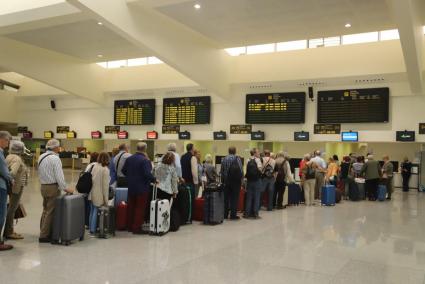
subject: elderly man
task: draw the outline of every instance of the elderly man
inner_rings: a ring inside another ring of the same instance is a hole
[[[321,151],[317,150],[314,152],[314,156],[311,160],[311,162],[315,163],[317,167],[316,169],[315,188],[315,199],[320,199],[321,195],[321,189],[325,183],[325,174],[327,170],[327,165],[325,161],[322,157],[322,155]]]
[[[41,185],[41,194],[43,198],[43,210],[40,225],[40,232],[39,243],[51,243],[51,231],[55,207],[56,198],[60,195],[61,191],[72,194],[73,190],[69,189],[66,184],[62,167],[62,164],[58,154],[60,146],[60,142],[56,139],[52,139],[47,142],[46,147],[47,151],[38,158],[38,172]]]
[[[0,251],[10,250],[14,246],[4,244],[3,237],[3,232],[6,218],[7,210],[7,197],[8,189],[10,189],[12,185],[12,178],[9,172],[7,164],[5,160],[4,154],[4,150],[8,147],[11,137],[10,133],[6,131],[0,131]]]
[[[145,219],[146,207],[147,209],[150,187],[150,183],[155,182],[155,178],[152,174],[152,164],[146,153],[147,149],[147,144],[143,142],[138,142],[136,148],[136,153],[127,159],[122,169],[123,174],[126,176],[128,184],[128,192],[127,227],[129,231],[133,232],[133,234],[142,234],[142,226]]]
[[[127,180],[124,173],[122,171],[124,165],[126,161],[131,155],[129,152],[128,146],[127,145],[123,143],[123,144],[119,145],[118,150],[119,148],[119,152],[116,156],[115,154],[113,161],[115,166],[116,177],[117,183],[117,187],[127,187]]]
[[[182,169],[180,160],[180,156],[176,151],[176,144],[174,143],[170,143],[169,145],[168,143],[167,150],[170,152],[172,152],[175,158],[175,162],[174,162],[176,169],[178,178],[181,179],[182,177]]]

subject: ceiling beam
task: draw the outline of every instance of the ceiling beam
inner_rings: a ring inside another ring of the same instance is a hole
[[[421,22],[420,7],[420,0],[388,0],[392,8],[394,19],[398,27],[399,34],[404,57],[405,65],[408,76],[408,80],[412,94],[425,94],[424,82],[422,77],[423,65],[423,45],[424,39],[423,30]]]
[[[0,36],[0,67],[15,72],[46,84],[74,95],[85,98],[101,105],[104,104],[104,84],[106,72],[103,68],[95,64],[90,64],[72,57],[27,44],[6,38]]]
[[[232,58],[222,49],[207,38],[151,8],[136,2],[131,4],[124,0],[105,1],[101,0],[66,0],[85,13],[91,13],[93,17],[146,52],[155,56],[181,73],[215,94],[224,98],[230,94],[230,72],[233,65]]]
[[[56,4],[38,8],[13,13],[4,15],[0,15],[0,35],[5,35],[19,32],[32,30],[54,26],[76,22],[88,19],[87,15],[85,15],[73,6],[65,2]]]

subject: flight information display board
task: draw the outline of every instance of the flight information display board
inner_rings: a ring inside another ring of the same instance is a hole
[[[317,119],[318,123],[385,123],[389,121],[389,88],[371,88],[367,89],[336,90],[330,91],[318,91],[318,114]]]
[[[246,119],[246,123],[253,124],[280,124],[303,123],[305,122],[305,106],[306,94],[303,92],[298,92],[294,93],[281,93],[259,94],[246,94],[246,111],[245,115]]]
[[[197,124],[210,124],[210,118],[211,98],[208,96],[203,96],[201,97],[170,98],[164,98],[163,103],[163,125],[174,125]]]
[[[155,99],[148,99],[144,100],[118,100],[114,102],[114,125],[150,125],[155,124]]]
[[[314,124],[314,134],[340,134],[341,130],[341,125],[339,124]]]

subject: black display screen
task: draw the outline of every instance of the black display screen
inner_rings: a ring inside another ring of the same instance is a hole
[[[265,133],[262,131],[255,131],[257,132],[252,132],[251,135],[251,140],[265,140]]]
[[[227,136],[226,132],[224,131],[220,131],[216,132],[213,132],[213,136],[214,140],[226,140]]]
[[[318,123],[385,123],[389,121],[389,88],[371,88],[367,89],[336,90],[330,91],[318,91],[318,110],[317,119]]]
[[[180,133],[178,135],[180,140],[188,140],[192,137],[191,136],[190,132],[186,131],[182,132],[178,132]]]
[[[163,101],[163,125],[176,125],[199,124],[209,124],[210,120],[211,98],[208,96],[204,96],[202,97],[196,97],[174,98],[165,98]]]
[[[155,99],[149,99],[145,100],[118,100],[114,102],[114,125],[150,125],[155,124]]]
[[[258,94],[247,94],[246,99],[246,123],[253,124],[280,124],[305,123],[305,100],[306,94],[303,92],[298,92],[296,93],[280,93]]]
[[[309,132],[306,132],[303,131],[299,132],[294,132],[294,141],[309,141]]]
[[[397,131],[396,134],[396,141],[403,142],[414,142],[415,140],[415,131]]]

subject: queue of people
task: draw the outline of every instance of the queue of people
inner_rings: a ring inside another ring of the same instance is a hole
[[[256,148],[252,149],[244,171],[242,160],[235,147],[229,147],[228,154],[221,162],[221,169],[218,173],[210,154],[205,155],[205,160],[201,162],[201,154],[192,143],[186,144],[186,153],[181,156],[176,152],[176,143],[170,143],[160,161],[154,167],[147,154],[147,143],[138,142],[135,154],[130,154],[127,145],[123,144],[112,151],[112,158],[107,152],[91,153],[90,162],[85,171],[91,173],[92,187],[87,197],[87,226],[91,235],[96,235],[98,211],[101,207],[108,206],[111,196],[110,186],[128,187],[127,230],[135,234],[144,234],[143,225],[146,220],[152,182],[157,185],[159,199],[176,199],[179,193],[179,185],[183,184],[189,189],[192,206],[201,188],[218,183],[222,184],[224,199],[224,219],[239,220],[238,214],[240,198],[244,198],[243,217],[258,219],[262,204],[269,211],[286,208],[282,201],[287,187],[296,183],[291,169],[290,158],[286,153],[281,152],[274,154],[267,150],[262,153]],[[320,197],[322,185],[331,184],[339,188],[344,198],[348,199],[351,187],[358,179],[364,179],[368,200],[376,200],[378,184],[384,184],[387,189],[387,199],[391,199],[393,190],[392,182],[394,168],[387,155],[383,157],[383,166],[370,154],[365,158],[351,155],[344,157],[340,163],[336,155],[328,158],[328,163],[324,160],[321,151],[317,150],[305,155],[299,165],[300,184],[306,206],[313,206]],[[2,231],[0,238],[0,251],[12,249],[12,246],[4,243],[3,238],[18,240],[24,236],[14,231],[13,219],[19,206],[21,197],[28,180],[28,169],[22,159],[26,147],[21,141],[15,141],[9,148],[9,155],[5,159],[4,152],[12,138],[8,132],[0,131],[0,224]],[[46,143],[47,151],[38,158],[38,173],[43,201],[43,211],[41,216],[39,242],[44,243],[51,242],[51,234],[56,198],[62,193],[73,194],[74,190],[67,185],[59,156],[60,142],[53,138]],[[406,158],[401,167],[403,178],[403,190],[408,190],[408,179],[411,169],[411,164]],[[8,198],[10,204],[8,210],[6,206]],[[241,195],[241,189],[246,193]]]

